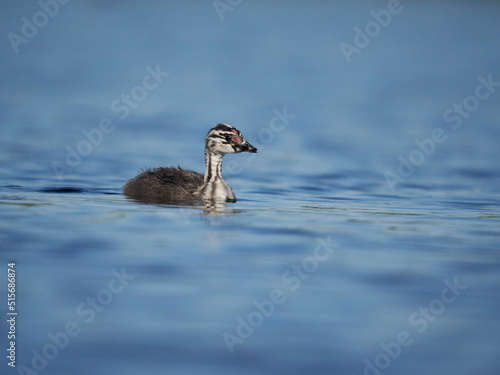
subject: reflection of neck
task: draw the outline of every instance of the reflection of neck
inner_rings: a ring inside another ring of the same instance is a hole
[[[205,166],[204,185],[206,185],[217,180],[223,181],[222,177],[221,168],[222,161],[223,155],[219,154],[215,154],[205,149]]]

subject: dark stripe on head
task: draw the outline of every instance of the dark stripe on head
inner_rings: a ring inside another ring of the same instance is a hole
[[[235,129],[231,126],[226,124],[219,124],[212,128],[212,130],[218,130],[227,131],[229,132],[233,130],[231,129]]]
[[[213,134],[208,133],[210,134],[206,137],[211,139],[214,138],[218,138],[223,139],[225,140],[227,135],[225,134],[215,134],[211,133]]]

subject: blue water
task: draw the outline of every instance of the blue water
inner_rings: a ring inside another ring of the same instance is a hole
[[[219,16],[211,1],[185,2],[72,2],[56,7],[50,1],[52,16],[43,15],[39,2],[4,4],[2,12],[0,58],[0,253],[2,280],[0,350],[7,353],[7,262],[16,262],[16,369],[2,356],[1,374],[236,374],[498,374],[500,283],[500,148],[500,100],[499,5],[495,2],[424,2],[346,1],[234,2]],[[233,124],[260,150],[258,154],[227,155],[222,170],[239,201],[219,207],[148,205],[129,200],[121,194],[122,185],[145,167],[176,165],[203,173],[203,139],[209,128],[219,122]],[[340,46],[349,44],[356,51],[346,56]],[[25,22],[40,24],[35,33]],[[26,42],[12,42],[13,32]]]

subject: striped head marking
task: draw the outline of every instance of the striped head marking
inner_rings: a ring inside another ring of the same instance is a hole
[[[229,153],[249,152],[254,153],[258,152],[257,148],[251,145],[242,135],[240,131],[228,124],[218,124],[211,129],[208,133],[205,140],[205,149],[211,153],[223,155]]]

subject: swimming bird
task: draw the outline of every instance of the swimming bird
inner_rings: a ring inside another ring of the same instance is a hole
[[[221,123],[210,129],[205,139],[205,175],[178,167],[147,169],[126,183],[123,190],[124,195],[145,203],[166,203],[178,201],[232,202],[236,202],[236,198],[232,190],[222,178],[222,159],[225,154],[245,152],[258,153],[257,149],[248,142],[237,129],[230,125]]]

